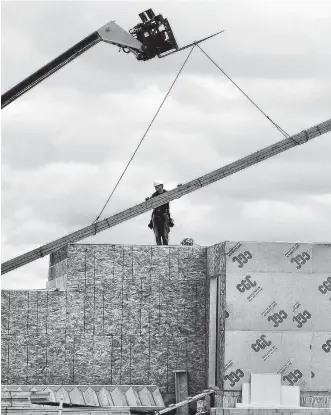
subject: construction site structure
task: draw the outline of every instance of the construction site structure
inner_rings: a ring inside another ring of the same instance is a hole
[[[236,414],[248,413],[235,407],[241,399],[243,385],[250,382],[251,373],[280,373],[282,386],[300,386],[300,413],[308,408],[324,408],[324,414],[331,409],[331,329],[330,325],[331,303],[331,244],[251,242],[220,242],[213,246],[159,246],[72,244],[52,257],[46,290],[3,290],[1,299],[2,313],[2,384],[24,390],[24,385],[43,391],[53,391],[52,400],[59,403],[61,396],[69,404],[83,398],[95,407],[103,406],[106,399],[125,399],[135,409],[143,405],[146,388],[153,394],[157,387],[165,406],[178,403],[209,388],[215,388],[215,408],[234,408]],[[150,407],[157,398],[149,398]]]
[[[50,414],[55,411],[39,405],[58,406],[59,412],[100,413],[136,414],[147,413],[164,414],[176,410],[177,415],[189,415],[189,404],[196,402],[195,412],[202,414],[208,412],[216,415],[252,413],[238,406],[242,392],[256,372],[276,374],[280,387],[300,387],[300,408],[295,408],[295,414],[325,415],[330,413],[331,403],[331,296],[331,244],[243,242],[221,242],[213,246],[131,246],[80,244],[76,242],[130,219],[304,143],[331,130],[331,119],[319,124],[169,191],[6,262],[2,264],[2,275],[50,254],[49,276],[46,290],[2,290],[2,336],[1,371],[3,387],[2,409],[13,415],[22,410],[15,402],[23,405],[23,412]],[[125,52],[131,52],[140,60],[164,57],[198,43],[179,48],[168,21],[150,9],[140,15],[142,22],[127,33],[113,22],[108,23],[13,88],[2,96],[2,108],[101,40],[117,45]]]

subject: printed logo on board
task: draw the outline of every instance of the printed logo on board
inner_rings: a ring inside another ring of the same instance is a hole
[[[247,275],[236,287],[239,292],[243,293],[247,290],[249,290],[257,285],[256,281],[252,281],[251,278],[253,278],[249,275]]]
[[[293,322],[296,322],[297,324],[296,328],[302,328],[304,324],[306,324],[311,317],[311,314],[306,310],[304,310],[301,314],[301,312],[295,316],[293,318]]]
[[[292,366],[292,364],[291,360],[287,360],[287,361],[280,369],[277,373],[280,374],[282,374]]]
[[[300,370],[297,369],[292,372],[289,372],[287,375],[283,376],[283,380],[286,381],[292,386],[296,383],[297,383],[299,379],[301,379],[303,375],[302,374]]]
[[[241,378],[245,377],[244,376],[244,372],[240,369],[237,369],[237,370],[230,372],[232,373],[227,374],[224,376],[224,380],[229,380],[230,384],[231,387],[235,386],[237,382],[239,382]]]
[[[257,353],[273,344],[272,343],[272,342],[266,338],[266,335],[262,334],[251,346],[251,348]]]
[[[322,282],[322,283],[318,288],[318,289],[322,294],[326,294],[331,291],[331,276],[329,276],[326,280]]]
[[[231,359],[226,365],[225,363],[224,370],[227,371],[232,365],[233,367],[233,362]]]
[[[285,252],[285,255],[288,259],[300,246],[300,244],[296,243],[286,254]]]
[[[293,313],[295,313],[295,311],[302,305],[298,302],[297,301],[293,307]]]
[[[263,361],[267,361],[278,349],[274,344],[263,356],[262,354],[262,359]]]
[[[280,310],[280,311],[268,316],[267,319],[268,321],[273,323],[273,327],[277,328],[278,327],[283,323],[286,318],[287,320],[288,315],[287,314],[284,310]]]
[[[242,279],[240,283],[236,285],[236,289],[241,293],[246,293],[244,292],[249,291],[253,288],[255,288],[253,292],[251,292],[247,298],[247,299],[250,303],[262,290],[261,286],[257,286],[257,282],[251,279],[253,278],[249,275],[248,275],[243,279]]]
[[[252,260],[252,254],[248,251],[244,251],[243,253],[239,253],[238,255],[233,257],[232,260],[235,263],[237,263],[239,268],[243,268],[245,263],[246,265],[251,258]]]
[[[251,302],[253,301],[256,296],[257,298],[257,296],[262,290],[262,289],[259,285],[247,298],[248,301]]]
[[[331,339],[328,339],[322,346],[322,350],[326,353],[330,353],[331,349]]]
[[[302,253],[297,255],[294,257],[292,257],[290,261],[295,264],[297,269],[301,269],[310,259],[310,255],[306,252],[302,252]]]
[[[231,250],[227,252],[226,255],[230,257],[239,249],[242,245],[239,241],[235,246],[230,249]]]
[[[276,308],[277,304],[274,300],[261,314],[264,317],[266,317]]]

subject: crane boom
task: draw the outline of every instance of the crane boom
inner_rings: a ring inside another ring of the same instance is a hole
[[[146,61],[156,57],[162,58],[174,53],[179,52],[194,44],[200,43],[223,32],[218,32],[197,41],[192,44],[179,48],[168,20],[161,15],[155,15],[151,8],[139,14],[142,22],[138,24],[127,32],[119,26],[112,20],[82,40],[29,76],[6,92],[1,97],[1,107],[2,109],[67,64],[98,43],[102,41],[118,46],[126,53],[132,53],[136,56],[137,60]]]
[[[294,135],[247,156],[198,178],[188,182],[159,196],[155,197],[116,214],[56,240],[3,263],[2,265],[1,274],[7,273],[47,255],[65,246],[101,232],[162,205],[213,183],[237,172],[283,152],[289,150],[299,144],[303,144],[316,137],[331,131],[331,119],[326,121]]]
[[[110,43],[123,47],[129,48],[136,53],[140,51],[142,47],[141,43],[114,22],[111,21],[76,44],[47,64],[23,80],[6,92],[1,97],[1,108],[3,108],[45,79],[85,52],[93,46],[102,41]]]

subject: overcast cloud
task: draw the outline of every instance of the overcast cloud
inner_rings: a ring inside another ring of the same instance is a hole
[[[100,43],[2,110],[2,262],[87,225],[95,219],[168,89],[188,52],[146,62],[137,62],[133,56],[120,53],[111,45]],[[2,38],[1,89],[3,93],[111,19],[127,30],[139,21],[138,13],[150,7],[169,18],[180,46],[223,29],[225,33],[201,45],[215,61],[288,133],[295,133],[330,118],[331,98],[331,1],[265,1],[237,0],[204,2],[2,2]],[[179,244],[184,237],[192,237],[200,245],[210,245],[224,240],[295,241],[330,241],[331,229],[331,134],[328,134],[171,203],[172,216],[177,224],[170,233],[171,244]],[[108,216],[140,202],[153,191],[153,179],[163,179],[170,189],[282,139],[281,135],[213,65],[196,49],[103,215]],[[82,242],[126,244],[154,244],[153,234],[147,226],[150,212]],[[48,270],[48,257],[2,276],[2,288],[45,288]]]

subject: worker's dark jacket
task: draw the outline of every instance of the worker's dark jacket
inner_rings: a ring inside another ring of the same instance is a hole
[[[153,215],[156,216],[163,216],[161,215],[168,213],[170,216],[170,212],[169,203],[168,201],[167,203],[154,209],[153,211]],[[151,197],[155,197],[160,195],[168,191],[164,189],[162,193],[154,192]]]

